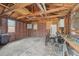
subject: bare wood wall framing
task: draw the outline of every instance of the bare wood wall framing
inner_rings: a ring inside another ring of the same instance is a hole
[[[1,18],[1,29],[2,33],[7,33],[7,22],[6,18]]]
[[[1,22],[0,27],[2,30],[2,32],[7,33],[8,33],[8,29],[7,22],[8,19],[6,18],[11,18],[15,20],[16,21],[15,32],[9,33],[11,37],[9,38],[11,38],[10,41],[16,40],[19,39],[26,37],[45,37],[48,32],[50,29],[50,25],[55,24],[57,24],[57,30],[59,31],[60,29],[58,27],[59,18],[63,17],[65,19],[64,23],[65,21],[64,33],[67,34],[70,32],[70,14],[69,12],[73,9],[75,5],[78,5],[76,4],[71,4],[73,3],[69,4],[65,3],[66,4],[55,3],[57,4],[52,3],[48,3],[42,4],[44,3],[37,3],[39,4],[35,3],[27,3],[29,4],[25,3],[15,3],[9,4],[11,3],[4,4],[0,3],[0,24]],[[35,31],[32,27],[32,29],[27,29],[27,25],[28,23],[35,24],[37,24],[37,28]]]
[[[29,22],[27,23],[22,22],[20,21],[16,21],[16,23],[15,32],[11,33],[9,33],[11,37],[9,38],[11,38],[10,41],[16,40],[26,37],[45,37],[50,29],[50,26],[53,24],[57,24],[59,19],[57,18],[54,18],[50,19],[47,20],[43,19],[41,20],[43,21],[39,20],[30,22],[31,24],[37,24],[37,30],[31,29],[27,29],[27,26],[26,26]],[[1,21],[3,22],[4,21],[6,23],[2,24],[2,28],[6,34],[8,31],[7,22],[7,18],[2,18],[5,19]],[[4,29],[5,27],[5,31]]]
[[[47,19],[43,19],[36,21],[30,22],[30,24],[37,24],[37,29],[36,30],[32,29],[27,29],[28,35],[30,37],[45,37],[50,29],[50,26],[53,24],[57,24],[58,20],[58,18],[51,18],[53,19],[49,19],[45,20]]]
[[[15,27],[16,31],[14,34],[12,32],[12,36],[13,38],[10,40],[15,39],[13,40],[21,39],[27,37],[27,34],[26,23],[21,22],[17,21],[16,22],[16,29]],[[13,37],[13,36],[14,36],[15,37]]]
[[[16,23],[15,32],[9,33],[10,35],[10,41],[12,41],[26,37],[27,37],[27,34],[26,23],[20,22],[21,21],[16,21]],[[2,22],[1,26],[2,24],[1,29],[3,33],[8,33],[8,29],[7,18],[2,18],[2,20],[1,24]]]
[[[70,25],[71,19],[70,18],[70,14],[67,14],[65,17],[65,22],[64,20],[65,24],[64,31],[65,34],[69,34],[70,32]]]
[[[33,29],[27,29],[27,30],[28,34],[27,32],[29,38],[30,37],[42,37],[46,35],[45,32],[46,34],[46,22],[44,22],[46,20],[41,21],[43,22],[36,21],[31,22],[30,24],[36,24],[37,25],[37,29],[36,30],[32,28]]]

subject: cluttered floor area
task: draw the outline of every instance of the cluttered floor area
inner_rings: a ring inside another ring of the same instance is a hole
[[[9,43],[6,45],[0,48],[0,56],[62,56],[63,54],[63,45],[60,45],[48,43],[47,47],[46,45],[45,47],[45,38],[37,37],[31,37],[27,38],[24,38],[24,39],[13,42]]]

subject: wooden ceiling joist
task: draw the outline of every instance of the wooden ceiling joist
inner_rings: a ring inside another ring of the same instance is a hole
[[[42,4],[37,3],[37,6],[40,8],[41,12],[44,12],[44,10],[42,6],[40,5]]]
[[[65,4],[63,3],[63,4],[50,4],[50,3],[49,4],[45,4],[45,3],[37,3],[37,4],[33,4],[33,3],[15,3],[12,7],[9,7],[2,4],[0,4],[0,6],[5,7],[4,9],[6,9],[7,11],[3,13],[3,14],[1,15],[2,16],[2,15],[7,15],[11,17],[13,17],[16,18],[17,20],[29,21],[29,20],[34,20],[34,19],[41,19],[41,18],[57,18],[57,17],[64,17],[67,14],[69,13],[70,10],[71,10],[71,7],[73,7],[74,4]],[[31,8],[29,6],[33,6],[33,8]],[[58,7],[56,7],[57,5]],[[28,9],[27,7],[29,7]],[[54,6],[55,8],[53,8]],[[49,8],[48,10],[47,8]],[[32,12],[30,10],[32,10]],[[47,5],[49,5],[47,6]],[[28,6],[26,7],[26,6]],[[36,7],[36,6],[38,6]],[[40,10],[42,10],[40,11]],[[34,5],[34,6],[33,5]],[[77,7],[76,7],[77,8]],[[28,20],[27,20],[28,19]]]
[[[68,10],[68,8],[62,7],[53,9],[47,11],[46,13],[51,13],[59,11]]]
[[[8,7],[2,4],[0,4],[2,6],[8,8],[8,10],[2,15],[6,14],[9,15],[7,14],[11,15],[9,14],[17,10],[18,8],[19,10],[25,8],[23,7],[33,4],[31,3],[15,3],[12,7]],[[19,8],[19,6],[20,6],[20,7]]]
[[[79,4],[78,4],[73,8],[72,13],[77,10],[79,9]]]
[[[44,13],[43,14],[53,13],[54,12],[66,10],[69,10],[69,8],[63,7],[59,7],[61,8],[57,8],[49,10],[48,10]],[[34,16],[41,15],[43,13],[39,12],[31,15]]]
[[[61,7],[60,8],[52,9],[47,11],[46,10],[44,14],[47,13],[45,14],[53,12],[62,11],[67,9],[69,8]],[[37,13],[30,15],[32,16],[41,15],[43,13],[39,12]],[[25,16],[19,17],[17,18],[19,19],[24,17],[28,17],[26,15]]]
[[[36,19],[47,18],[54,18],[63,17],[67,14],[65,13],[63,14],[61,14],[49,16],[40,17],[42,16],[38,17],[31,17],[31,19]],[[23,17],[19,17],[16,19],[21,19],[25,18],[26,20],[26,17],[24,15]],[[28,17],[28,19],[29,19],[29,18]]]
[[[48,20],[51,19],[53,20],[54,18],[63,17],[66,15],[54,15],[52,16],[42,17],[38,17],[27,19],[19,19],[19,20],[27,22],[28,21],[37,21],[41,19],[47,19],[48,17]]]
[[[2,6],[8,9],[10,8],[0,3],[0,6]]]
[[[17,8],[23,8],[32,4],[33,3],[16,3],[14,7]]]

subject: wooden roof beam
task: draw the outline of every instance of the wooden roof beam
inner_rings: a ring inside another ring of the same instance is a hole
[[[44,12],[44,10],[42,6],[40,5],[42,4],[37,3],[37,6],[40,8],[41,12]]]
[[[70,8],[61,7],[59,8],[52,9],[47,11],[46,14],[48,13],[52,13],[58,11],[60,11],[65,10]]]
[[[53,15],[53,16],[41,17],[37,17],[30,19],[24,19],[23,21],[27,22],[28,21],[33,21],[43,19],[47,19],[48,17],[48,19],[52,18],[53,20],[53,18],[64,17],[66,15]]]
[[[0,3],[0,6],[2,6],[8,9],[10,8]]]
[[[77,4],[72,10],[71,12],[73,13],[75,11],[79,8],[79,4]]]
[[[44,13],[42,14],[46,14],[55,12],[64,10],[68,10],[70,8],[63,7],[59,7],[61,8],[57,8],[49,10],[48,10]],[[41,15],[41,12],[36,13],[32,14],[32,16]]]
[[[63,13],[55,15],[50,16],[38,17],[32,17],[33,19],[40,18],[51,18],[62,17],[66,15],[66,13],[61,14]],[[23,17],[19,17],[16,19],[22,19],[27,17],[25,16],[21,16]]]
[[[48,16],[45,18],[53,18],[64,17],[66,15],[61,15],[63,14],[59,15]]]
[[[45,14],[49,13],[53,12],[51,13],[55,12],[65,10],[70,8],[61,7],[59,8],[57,8],[46,11]],[[39,13],[31,14],[31,16],[41,15],[41,12],[37,12]],[[18,17],[18,19],[25,17],[26,17],[26,15],[24,16]]]
[[[0,4],[1,5],[7,8],[9,9],[5,12],[5,13],[0,16],[2,16],[6,14],[9,14],[17,10],[18,9],[20,9],[24,7],[32,4],[33,3],[27,4],[22,5],[21,3],[19,3],[23,6],[19,8],[17,6],[18,3],[15,3],[12,7],[8,8],[8,7],[2,4]],[[19,4],[18,6],[20,6]]]

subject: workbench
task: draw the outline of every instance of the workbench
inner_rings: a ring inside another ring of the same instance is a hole
[[[69,37],[65,35],[61,35],[61,36],[65,41],[65,42],[69,44],[69,46],[73,48],[73,49],[79,53],[79,42],[75,42],[77,41],[71,37]]]

